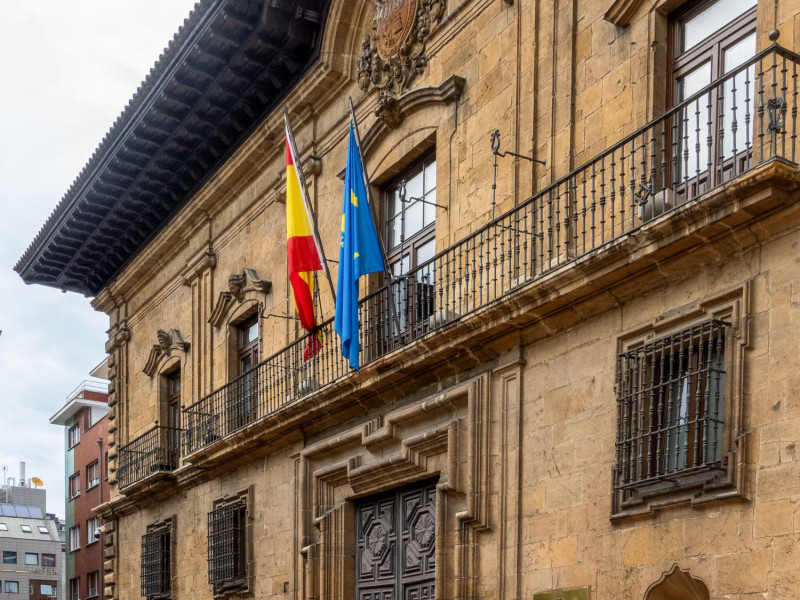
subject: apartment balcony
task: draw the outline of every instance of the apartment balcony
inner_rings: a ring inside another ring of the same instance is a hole
[[[657,261],[696,249],[751,220],[778,210],[787,193],[800,185],[797,166],[798,55],[775,44],[575,170],[405,275],[360,300],[362,375],[354,374],[341,356],[332,318],[319,326],[320,353],[305,361],[306,335],[262,361],[257,367],[184,409],[184,448],[189,464],[207,458],[240,441],[253,443],[255,430],[266,440],[291,426],[286,415],[303,413],[306,420],[328,417],[332,407],[320,407],[322,396],[341,403],[357,385],[368,394],[391,390],[387,373],[407,380],[433,364],[451,374],[479,360],[499,337],[534,326],[546,316],[572,310],[587,298],[600,298],[608,309],[619,299],[602,296],[611,285],[644,286]]]
[[[155,483],[164,480],[173,471],[178,468],[180,459],[181,429],[159,426],[155,426],[145,433],[124,446],[120,447],[117,471],[120,490],[125,491],[138,484]]]

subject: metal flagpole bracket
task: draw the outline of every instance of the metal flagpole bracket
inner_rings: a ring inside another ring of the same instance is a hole
[[[491,140],[491,150],[494,157],[493,172],[492,195],[492,221],[495,217],[496,199],[497,173],[497,161],[498,157],[512,156],[516,158],[524,159],[528,161],[546,166],[546,160],[540,160],[535,158],[509,151],[499,152],[500,144],[500,132],[496,128],[490,136]]]

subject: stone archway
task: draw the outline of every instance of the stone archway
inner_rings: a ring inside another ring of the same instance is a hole
[[[676,563],[670,571],[664,573],[660,579],[649,587],[644,596],[644,600],[710,600],[710,595],[707,585],[701,580],[691,575],[688,569],[682,569]]]

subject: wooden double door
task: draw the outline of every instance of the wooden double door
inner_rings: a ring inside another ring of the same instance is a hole
[[[425,482],[424,484],[401,488],[389,493],[359,501],[355,506],[356,557],[355,600],[434,600],[436,522],[435,524],[435,482]]]

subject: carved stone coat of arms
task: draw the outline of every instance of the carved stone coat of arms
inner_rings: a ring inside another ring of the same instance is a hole
[[[445,5],[444,0],[375,0],[375,22],[372,34],[364,36],[361,55],[358,60],[358,82],[362,90],[367,91],[373,88],[379,89],[377,115],[391,127],[398,126],[402,118],[397,105],[397,99],[407,88],[415,76],[424,72],[427,60],[425,53],[425,43],[432,29],[443,16]]]

